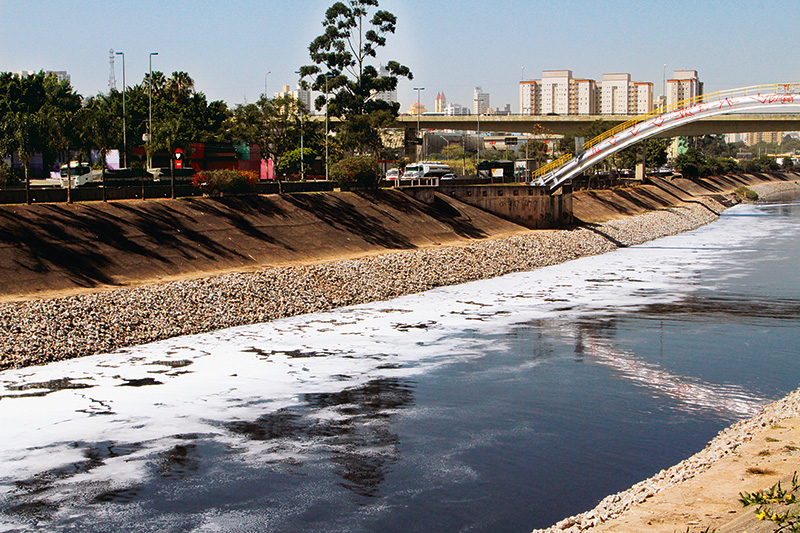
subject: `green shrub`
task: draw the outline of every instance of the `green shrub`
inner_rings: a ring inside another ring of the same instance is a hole
[[[747,187],[741,186],[734,190],[734,194],[741,199],[750,201],[754,201],[759,198],[758,194]]]
[[[331,178],[341,186],[365,188],[375,188],[379,182],[381,177],[381,170],[377,160],[373,157],[369,156],[353,156],[342,160],[331,166],[330,173]]]
[[[202,171],[194,175],[192,184],[207,193],[244,193],[253,192],[258,181],[259,177],[255,172],[235,170],[230,169]]]

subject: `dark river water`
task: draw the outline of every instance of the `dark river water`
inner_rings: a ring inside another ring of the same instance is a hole
[[[800,203],[736,206],[715,222],[696,231],[565,264],[382,302],[161,342],[83,359],[0,373],[0,531],[530,531],[593,507],[598,501],[676,463],[702,448],[718,431],[796,388],[800,379],[800,282]]]

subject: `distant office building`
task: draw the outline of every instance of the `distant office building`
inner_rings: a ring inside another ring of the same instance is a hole
[[[473,110],[475,114],[485,114],[490,107],[490,97],[489,93],[484,93],[481,87],[475,87],[473,98]]]
[[[70,82],[71,78],[69,74],[65,71],[53,71],[47,70],[43,72],[47,75],[55,75],[59,81],[65,81]],[[25,70],[15,73],[21,77],[25,77],[33,75],[38,73],[40,71]]]
[[[602,82],[598,83],[591,79],[573,78],[571,70],[551,70],[542,72],[542,78],[538,80],[529,80],[520,82],[520,114],[535,115],[555,114],[560,115],[593,115],[597,114],[612,115],[636,115],[646,113],[653,109],[653,84],[648,82],[632,82],[629,74],[604,74]]]
[[[673,74],[673,78],[666,81],[667,87],[667,105],[671,106],[680,102],[703,94],[703,83],[699,81],[698,74],[696,70],[675,70]]]
[[[446,102],[446,98],[443,92],[438,92],[435,101],[435,113],[445,113],[446,106],[447,106]]]
[[[452,103],[445,106],[444,111],[445,115],[454,116],[462,116],[471,115],[471,110],[467,107],[462,106],[456,103]]]
[[[297,100],[302,103],[306,111],[307,112],[311,112],[311,91],[300,89],[291,90],[289,85],[283,85],[282,91],[274,93],[274,98],[279,98],[289,96]]]
[[[376,94],[375,98],[381,100],[388,102],[398,102],[397,90],[396,88],[390,91],[383,91]],[[383,65],[379,66],[378,76],[381,77],[391,76],[392,75],[388,69]]]

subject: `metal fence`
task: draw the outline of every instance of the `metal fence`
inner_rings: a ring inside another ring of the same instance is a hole
[[[101,187],[93,186],[73,188],[70,195],[73,202],[101,201],[106,200],[156,199],[171,198],[171,188],[169,183],[149,183],[120,186]],[[293,181],[281,182],[271,181],[257,183],[255,189],[250,194],[266,194],[333,191],[333,181]],[[67,189],[54,187],[31,187],[31,203],[67,203]],[[22,187],[0,188],[0,204],[23,204],[27,202],[26,189]],[[204,192],[192,184],[175,184],[175,191],[176,197],[184,197],[203,196]]]

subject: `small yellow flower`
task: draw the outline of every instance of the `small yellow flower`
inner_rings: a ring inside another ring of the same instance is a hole
[[[757,516],[758,520],[761,521],[765,519],[766,515],[767,514],[763,511],[757,514]]]
[[[779,517],[777,513],[773,513],[772,517],[771,518],[772,521],[777,521]]]

